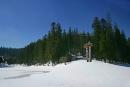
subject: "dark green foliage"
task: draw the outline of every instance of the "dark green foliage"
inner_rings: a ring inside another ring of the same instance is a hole
[[[18,63],[19,63],[19,58],[21,55],[21,53],[22,49],[18,49],[10,48],[0,47],[0,56],[3,56],[6,61],[10,64],[15,63],[13,62]]]
[[[31,43],[25,47],[21,53],[23,55],[20,58],[20,63],[28,64],[29,65],[38,63],[41,64],[49,63],[50,62],[54,65],[58,63],[64,63],[68,62],[72,60],[71,58],[71,54],[73,54],[75,55],[79,53],[84,54],[85,52],[83,46],[87,41],[85,40],[90,40],[91,37],[89,33],[86,34],[85,32],[81,33],[79,33],[77,29],[71,29],[71,27],[67,33],[64,29],[64,31],[62,31],[61,25],[58,23],[53,22],[51,25],[51,29],[48,33],[48,35],[46,35],[41,39],[40,39],[35,42]]]
[[[120,30],[116,24],[114,27],[113,27],[110,17],[106,19],[104,19],[104,18],[100,20],[98,17],[95,17],[95,18],[92,25],[94,32],[93,37],[94,49],[92,50],[94,50],[93,54],[94,52],[94,57],[98,60],[102,60],[106,62],[111,62],[111,63],[115,62],[126,63],[130,63],[129,55],[128,51],[129,53],[128,46],[130,45],[126,43],[128,43],[124,33],[120,31]]]
[[[3,57],[7,58],[8,63],[18,63],[30,65],[35,64],[42,64],[51,63],[54,65],[58,63],[64,63],[68,62],[72,60],[72,54],[75,55],[79,54],[79,53],[84,56],[85,54],[85,50],[83,47],[83,45],[89,41],[90,41],[93,43],[92,52],[92,56],[98,60],[99,60],[112,63],[118,62],[121,63],[130,63],[130,39],[127,40],[124,33],[120,31],[119,27],[116,25],[114,25],[113,27],[112,22],[110,17],[100,19],[97,17],[95,17],[92,25],[93,31],[93,33],[79,32],[78,29],[74,28],[75,29],[69,28],[69,30],[67,31],[63,30],[60,24],[58,23],[53,22],[51,25],[51,28],[47,35],[43,36],[44,37],[40,39],[35,42],[30,43],[30,44],[25,47],[21,49],[3,48],[1,46],[0,51],[0,56],[5,56]]]

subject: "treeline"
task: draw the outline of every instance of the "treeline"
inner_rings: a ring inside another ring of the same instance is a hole
[[[71,54],[76,55],[79,53],[83,55],[85,54],[85,52],[83,48],[83,46],[86,42],[90,40],[90,37],[88,32],[87,34],[84,32],[78,32],[78,30],[76,29],[69,28],[69,30],[67,31],[63,30],[60,24],[58,23],[53,22],[51,25],[51,29],[48,33],[48,34],[43,37],[43,38],[31,43],[25,47],[22,53],[22,56],[20,62],[26,64],[35,64],[37,63],[42,64],[49,63],[49,62],[55,65],[55,64],[64,62],[71,61],[72,59]]]
[[[8,63],[15,63],[31,65],[34,64],[42,64],[51,63],[54,65],[60,63],[65,62],[65,63],[72,60],[72,54],[75,55],[79,54],[79,53],[84,56],[85,56],[85,50],[83,47],[83,45],[89,41],[90,41],[93,43],[92,54],[93,58],[106,62],[115,63],[130,63],[130,39],[127,39],[123,31],[122,32],[118,26],[119,25],[113,25],[110,17],[105,18],[101,18],[95,17],[93,21],[92,26],[93,31],[92,33],[80,32],[75,28],[69,28],[68,31],[64,30],[63,29],[59,23],[55,23],[54,21],[51,25],[51,28],[49,32],[40,39],[35,42],[30,43],[30,44],[25,47],[21,49],[12,49],[0,48],[0,55],[2,55],[6,57],[8,61]]]
[[[106,62],[117,63],[117,62],[122,63],[130,63],[130,40],[126,38],[124,32],[120,30],[118,26],[117,25],[113,25],[110,17],[107,17],[105,20],[104,18],[100,19],[97,17],[95,17],[92,25],[93,31],[94,29],[93,35],[93,39],[92,41],[94,45],[93,50],[94,55],[93,56],[98,60],[102,60]]]
[[[5,60],[6,61],[10,64],[14,63],[18,63],[19,62],[19,58],[21,54],[22,50],[23,49],[10,48],[0,47],[0,56],[3,56]]]

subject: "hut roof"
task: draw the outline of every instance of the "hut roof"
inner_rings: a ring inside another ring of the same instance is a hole
[[[94,46],[93,45],[90,41],[84,45],[84,48],[90,47]]]

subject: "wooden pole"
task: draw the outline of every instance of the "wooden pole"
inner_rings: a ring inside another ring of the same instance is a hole
[[[91,46],[89,46],[89,62],[91,62]]]
[[[86,46],[86,57],[88,63],[88,48]]]

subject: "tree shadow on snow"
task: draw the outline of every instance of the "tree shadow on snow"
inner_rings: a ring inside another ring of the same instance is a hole
[[[7,77],[3,79],[16,79],[28,77],[34,74],[38,74],[49,73],[51,71],[31,71],[27,72],[24,74],[19,75],[15,76]]]
[[[126,67],[130,67],[130,64],[113,64],[116,65]]]
[[[11,68],[15,66],[8,65],[4,66],[0,65],[0,68]]]

